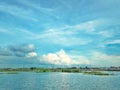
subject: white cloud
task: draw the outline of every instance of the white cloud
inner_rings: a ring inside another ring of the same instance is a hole
[[[79,30],[88,31],[94,31],[95,29],[95,23],[91,21],[83,23],[82,23],[75,26],[73,27]]]
[[[44,42],[56,44],[64,46],[68,46],[79,45],[84,45],[89,43],[90,42],[92,41],[90,40],[85,38],[79,37],[81,36],[77,37],[74,31],[71,31],[59,30],[50,29],[42,33],[38,36],[38,38],[43,40]]]
[[[43,55],[41,59],[45,61],[46,62],[53,64],[67,65],[78,64],[89,64],[89,61],[83,56],[81,56],[77,57],[77,60],[74,58],[68,55],[64,50],[60,50],[59,52],[54,53],[50,53],[46,55]],[[73,58],[73,59],[72,60],[72,58]],[[76,60],[73,60],[74,59]]]
[[[72,26],[66,25],[66,26],[53,29],[52,28],[41,32],[41,33],[36,34],[28,31],[28,30],[23,31],[22,29],[21,31],[26,33],[27,34],[31,36],[28,38],[33,39],[35,39],[43,41],[43,42],[56,44],[64,46],[68,46],[81,45],[85,45],[93,41],[91,39],[86,37],[82,37],[81,32],[86,32],[86,36],[88,32],[89,33],[93,33],[96,29],[96,27],[100,26],[103,21],[102,19],[98,19],[94,20],[88,21],[75,25],[70,25]]]
[[[26,9],[22,7],[14,5],[7,4],[5,3],[1,3],[0,6],[0,11],[6,12],[10,14],[21,18],[28,19],[34,21],[38,21],[35,16],[33,11],[30,9]]]
[[[79,30],[85,31],[89,33],[93,32],[97,29],[96,28],[100,27],[103,23],[104,20],[102,19],[95,19],[97,20],[93,20],[81,23],[77,25],[74,25],[72,28]]]
[[[6,29],[0,28],[0,33],[10,34],[14,34],[13,33]]]
[[[81,55],[71,55],[71,57],[72,59],[77,61],[79,65],[80,64],[85,64],[89,65],[90,63],[89,59],[85,56]]]
[[[26,57],[31,58],[32,57],[36,57],[37,55],[37,53],[35,52],[29,52],[26,56]]]
[[[68,46],[79,45],[84,45],[89,43],[90,41],[91,43],[91,40],[87,38],[83,38],[79,36],[76,36],[76,34],[79,34],[74,31],[70,30],[64,30],[63,28],[61,29],[49,29],[45,31],[40,32],[42,33],[37,33],[37,34],[24,29],[19,30],[19,34],[20,32],[27,35],[23,35],[26,36],[27,39],[34,40],[34,39],[38,41],[40,41],[40,40],[44,43],[50,43],[64,46]]]
[[[112,44],[120,44],[120,40],[118,39],[114,40],[111,40],[103,42],[99,45],[102,45],[99,47],[106,48],[107,48],[107,45]]]
[[[15,33],[20,33],[30,35],[28,36],[34,37],[38,35],[30,31],[25,29],[20,29],[18,28],[15,30],[19,31]]]
[[[43,7],[38,3],[36,3],[24,0],[25,1],[18,1],[18,2],[30,7],[31,7],[43,12],[47,12],[48,11],[49,12],[55,10],[52,8]]]
[[[42,59],[43,57],[43,61],[44,59],[47,63],[48,62],[52,64],[71,64],[72,61],[70,57],[66,54],[64,50],[60,50],[59,52],[55,53],[50,53],[46,55],[43,55]]]
[[[108,44],[120,44],[120,40],[119,39],[117,40],[113,40],[107,43]]]
[[[26,39],[41,41],[41,42],[46,43],[54,44],[64,46],[73,46],[82,45],[86,45],[92,42],[95,39],[89,38],[90,33],[95,34],[99,34],[95,32],[97,27],[101,26],[103,23],[101,22],[105,21],[101,19],[97,19],[95,20],[88,21],[75,25],[70,25],[72,26],[67,25],[63,27],[56,28],[52,28],[47,30],[43,30],[39,33],[34,33],[28,30],[24,29],[20,29],[18,30],[19,32],[17,33],[22,33]],[[100,34],[103,34],[107,36],[108,38],[108,36],[107,32],[100,32]],[[81,34],[86,34],[84,35]]]
[[[71,54],[70,55],[73,60],[76,60],[80,62],[78,63],[85,64],[89,64],[95,66],[103,66],[101,67],[108,66],[114,66],[112,65],[117,66],[119,66],[120,64],[120,55],[111,55],[97,51],[94,51],[86,53],[86,55],[84,55],[80,54],[80,51],[74,51],[70,52]]]
[[[91,56],[91,64],[95,65],[106,66],[110,66],[114,65],[117,66],[115,65],[119,66],[120,64],[120,56],[114,55],[108,55],[104,53],[98,52],[93,52]]]
[[[28,47],[26,47],[32,50],[36,49],[35,48],[34,44],[28,44]]]
[[[108,38],[113,37],[113,33],[110,31],[101,31],[97,33],[95,33],[103,36],[106,38]]]
[[[46,15],[51,16],[53,18],[59,19],[60,17],[57,15],[55,13],[57,9],[57,7],[52,8],[48,7],[50,8],[44,6],[44,7],[38,3],[36,3],[24,0],[25,1],[21,0],[23,1],[19,0],[18,2],[24,4],[24,5],[33,9],[35,9],[41,13],[42,13]],[[38,17],[38,19],[39,19],[39,18]]]
[[[82,32],[86,32],[86,35],[88,35],[88,33],[92,32],[92,33],[96,30],[96,26],[97,27],[104,21],[101,19],[97,19],[95,20],[88,21],[75,25],[70,25],[72,26],[67,25],[63,27],[56,28],[52,28],[47,30],[45,30],[41,32],[36,34],[36,33],[31,32],[28,30],[23,29],[22,31],[22,29],[18,31],[28,35],[24,35],[27,37],[25,38],[32,39],[40,40],[44,43],[50,43],[64,46],[68,46],[81,45],[85,45],[93,41],[91,39],[87,37],[83,37]]]

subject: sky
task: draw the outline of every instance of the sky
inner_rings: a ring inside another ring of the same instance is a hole
[[[120,4],[120,0],[0,0],[0,67],[13,67],[38,66],[42,66],[57,65],[55,66],[65,65],[69,66],[74,65],[97,66],[120,66]]]

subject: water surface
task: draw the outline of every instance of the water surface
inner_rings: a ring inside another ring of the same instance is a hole
[[[0,90],[119,90],[120,88],[120,73],[116,73],[118,74],[114,76],[104,76],[90,75],[86,75],[78,73],[59,73],[55,72],[49,73],[37,73],[25,72],[27,73],[11,74],[0,74]]]

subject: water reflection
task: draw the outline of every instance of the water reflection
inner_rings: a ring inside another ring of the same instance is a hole
[[[22,73],[18,74],[9,74],[11,75],[5,74],[0,74],[0,90],[119,90],[120,86],[119,84],[120,80],[120,72],[119,74],[118,72],[116,76],[101,76],[89,75],[85,75],[77,73]]]

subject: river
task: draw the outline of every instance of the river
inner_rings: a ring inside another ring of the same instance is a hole
[[[118,72],[115,73],[118,75],[108,76],[103,76],[91,75],[87,75],[79,73],[60,73],[55,72],[39,73],[26,72],[22,72],[18,74],[0,74],[0,90],[120,90],[120,73]]]

